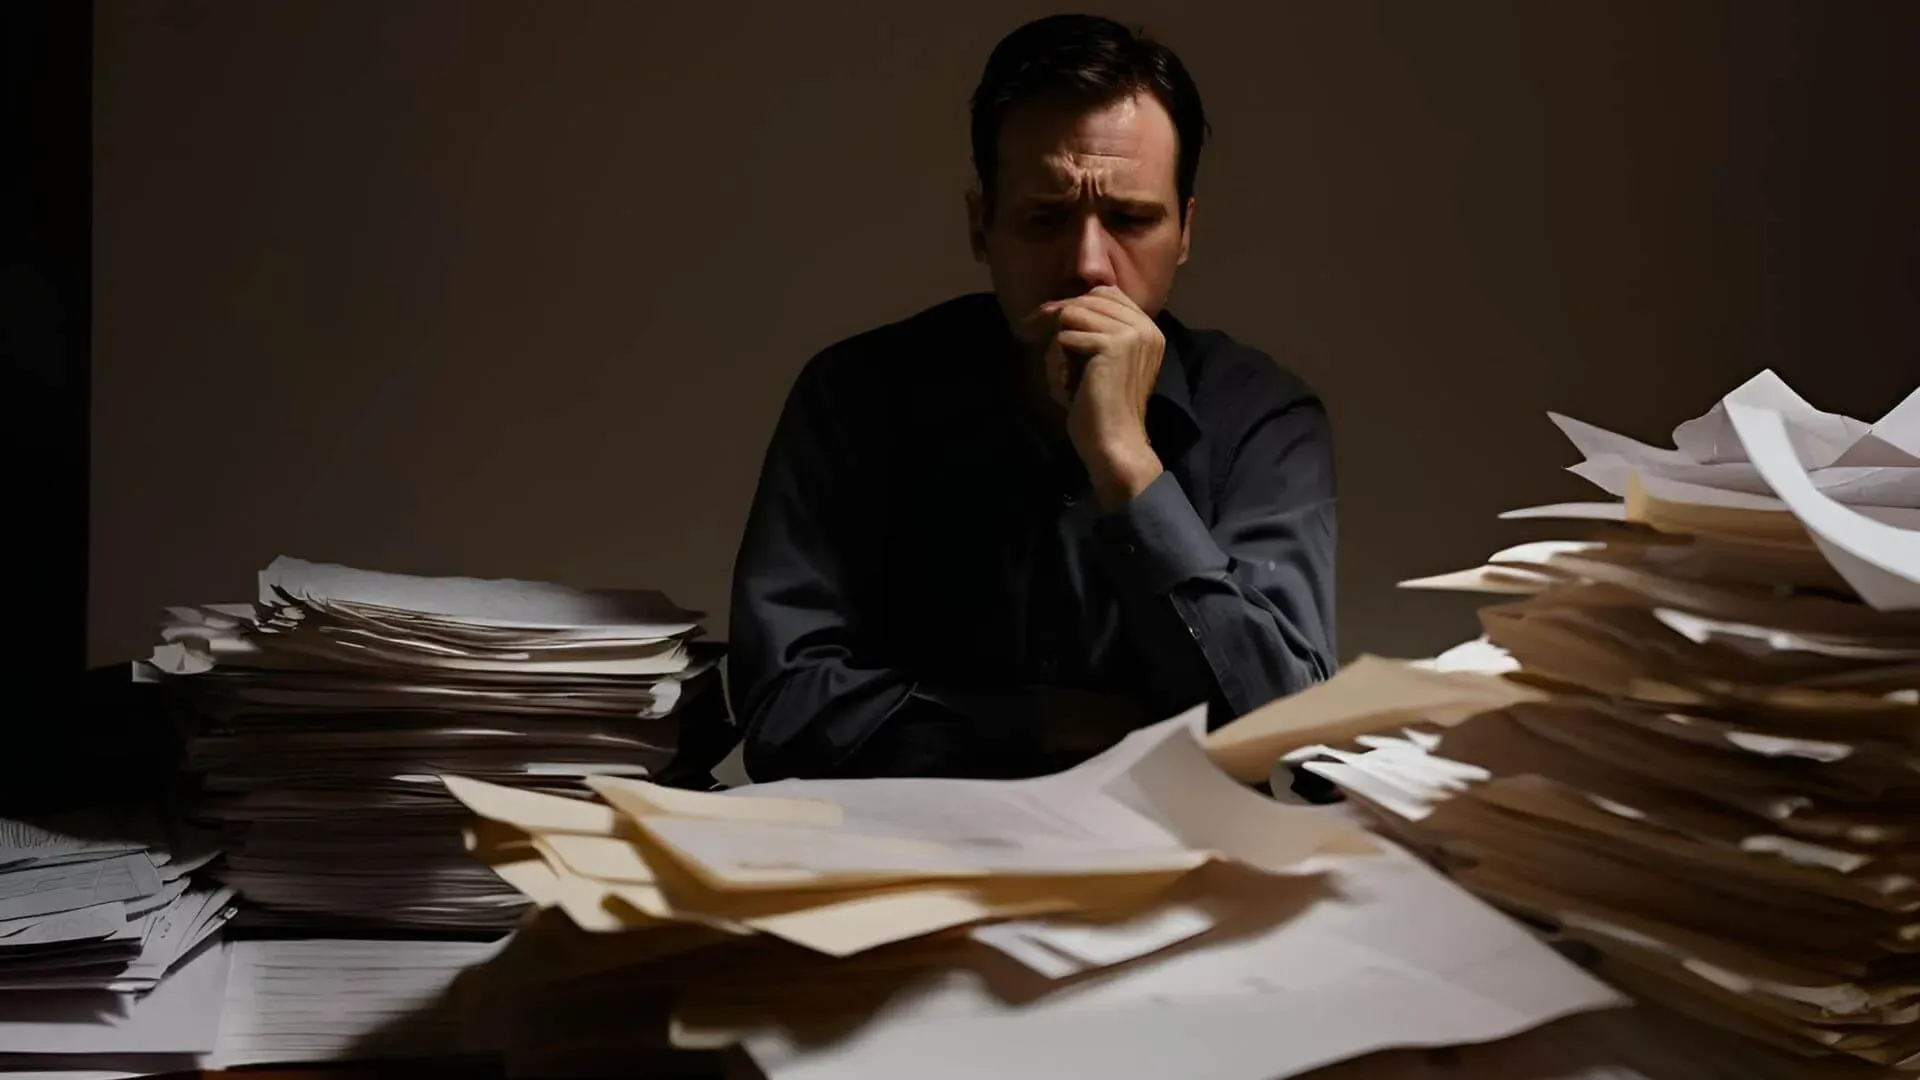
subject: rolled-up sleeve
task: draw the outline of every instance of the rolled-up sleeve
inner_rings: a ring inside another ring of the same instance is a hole
[[[1129,503],[1099,520],[1095,530],[1097,557],[1127,600],[1129,631],[1147,664],[1164,708],[1209,702],[1212,726],[1328,678],[1335,665],[1335,615],[1336,483],[1329,421],[1319,400],[1308,397],[1274,404],[1247,423],[1225,472],[1215,486],[1211,526],[1171,472],[1165,472]]]

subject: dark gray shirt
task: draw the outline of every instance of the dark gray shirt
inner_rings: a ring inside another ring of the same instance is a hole
[[[1161,314],[1165,360],[1147,411],[1148,436],[1166,472],[1118,513],[1102,514],[1065,436],[1021,404],[1022,356],[992,295],[975,293],[833,345],[812,359],[797,378],[771,441],[733,574],[729,690],[745,739],[745,765],[755,780],[846,775],[1023,775],[1037,770],[1038,686],[1129,697],[1156,720],[1206,701],[1212,725],[1329,677],[1334,667],[1335,475],[1328,416],[1312,390],[1261,352]]]

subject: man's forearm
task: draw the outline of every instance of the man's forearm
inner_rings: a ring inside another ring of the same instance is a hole
[[[1040,755],[1040,696],[1031,689],[965,690],[917,682],[888,717],[884,719],[864,745],[842,765],[840,772],[848,776],[936,776],[981,778],[1011,777],[1028,774]]]
[[[1024,687],[993,690],[959,689],[918,681],[900,670],[858,667],[837,656],[808,659],[789,665],[771,680],[736,679],[735,698],[744,728],[745,771],[757,782],[796,778],[928,775],[981,777],[1022,774],[1040,752],[1040,694]]]
[[[1249,529],[1256,539],[1239,542],[1251,554],[1235,563],[1216,541],[1171,476],[1163,476],[1099,524],[1101,562],[1127,599],[1130,633],[1152,672],[1157,691],[1173,709],[1209,701],[1218,704],[1216,722],[1316,682],[1331,673],[1330,626],[1324,622],[1331,600],[1332,502],[1271,514]]]

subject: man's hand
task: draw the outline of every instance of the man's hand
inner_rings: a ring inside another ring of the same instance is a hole
[[[1066,411],[1067,433],[1088,471],[1098,500],[1105,511],[1117,510],[1145,489],[1162,471],[1162,465],[1149,443],[1145,425],[1147,402],[1157,380],[1164,353],[1164,338],[1156,324],[1118,288],[1100,285],[1086,295],[1042,305],[1033,316],[1046,340],[1045,375],[1050,394]]]

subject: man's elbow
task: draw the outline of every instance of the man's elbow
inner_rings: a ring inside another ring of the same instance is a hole
[[[761,737],[750,729],[742,740],[742,766],[749,779],[756,783],[766,783],[780,780],[806,778],[783,744]]]
[[[1210,720],[1224,723],[1272,702],[1306,690],[1329,679],[1336,669],[1331,649],[1308,641],[1283,637],[1242,684],[1244,691],[1240,700],[1231,703],[1232,715],[1223,717],[1224,710],[1217,707],[1210,711]]]
[[[809,770],[805,768],[805,756],[796,746],[804,734],[788,717],[791,707],[774,686],[763,685],[748,693],[740,693],[735,697],[736,719],[742,731],[741,745],[742,765],[749,778],[756,783],[809,777]]]

